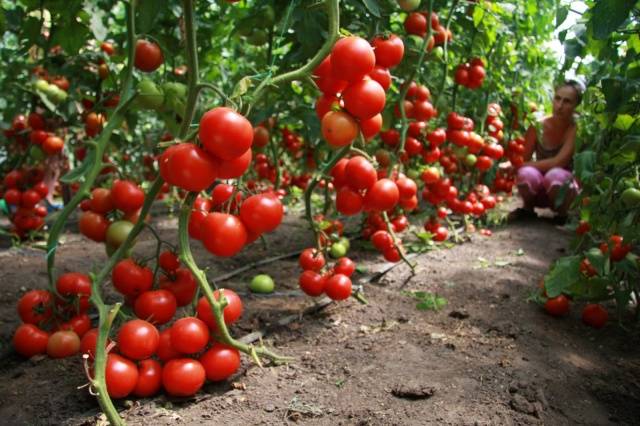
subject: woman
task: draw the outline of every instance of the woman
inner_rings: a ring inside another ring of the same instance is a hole
[[[525,150],[523,155],[525,162],[517,171],[517,183],[518,191],[523,201],[523,207],[516,210],[509,215],[511,219],[536,217],[534,207],[548,207],[556,213],[556,221],[560,223],[566,221],[567,211],[578,192],[578,187],[571,172],[571,165],[575,147],[576,125],[574,117],[575,109],[582,101],[583,87],[578,81],[569,80],[556,87],[553,102],[553,111],[551,115],[529,127],[525,136]],[[569,184],[563,198],[558,199],[560,193],[560,189],[564,184]],[[535,152],[535,160],[531,159]]]

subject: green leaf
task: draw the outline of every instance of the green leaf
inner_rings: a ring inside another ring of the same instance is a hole
[[[370,13],[376,17],[380,17],[381,16],[380,12],[380,8],[377,0],[362,0],[365,6]]]
[[[73,169],[69,172],[60,178],[60,181],[64,183],[72,183],[78,181],[86,172],[91,166],[93,162],[93,151],[89,150],[86,154],[84,161],[82,162],[80,166]]]
[[[613,127],[617,129],[625,131],[631,128],[636,119],[632,116],[627,114],[620,114],[616,117],[616,121],[614,123]]]
[[[243,77],[236,85],[233,90],[231,97],[231,99],[235,99],[240,97],[244,95],[252,85],[252,82],[250,77]]]
[[[574,165],[575,173],[581,180],[585,180],[591,177],[595,171],[597,155],[594,151],[587,150],[574,155]]]
[[[569,11],[569,7],[567,6],[561,6],[556,9],[556,22],[555,24],[556,28],[560,26],[566,19],[568,15]]]
[[[167,0],[155,0],[151,1],[145,0],[146,1],[139,2],[136,15],[137,22],[136,23],[137,31],[142,34],[150,33],[161,11],[167,7]]]
[[[631,0],[598,0],[591,11],[591,18],[590,22],[593,32],[594,39],[605,39],[623,23],[628,17],[636,2]]]
[[[623,79],[616,77],[618,78],[606,78],[601,81],[603,94],[604,94],[607,105],[607,111],[613,111],[617,110],[624,100],[625,94],[625,85]]]
[[[68,55],[76,55],[80,49],[84,44],[89,35],[89,28],[77,21],[74,16],[62,30],[62,26],[54,32],[51,42],[52,45],[59,44]]]
[[[640,36],[637,34],[632,34],[627,40],[627,44],[629,48],[635,50],[636,53],[640,53]]]
[[[553,266],[549,273],[546,275],[544,280],[547,293],[550,298],[556,297],[565,291],[581,278],[579,270],[579,265],[581,260],[581,256],[567,256],[559,259]]]

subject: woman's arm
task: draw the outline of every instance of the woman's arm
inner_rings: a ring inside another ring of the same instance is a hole
[[[567,131],[566,139],[559,152],[554,157],[543,160],[524,163],[524,165],[532,166],[544,173],[555,167],[566,167],[571,162],[574,152],[575,146],[576,126],[574,126]]]
[[[536,129],[534,125],[530,125],[525,134],[524,138],[525,140],[523,156],[524,161],[527,162],[531,160],[535,147],[537,137],[537,133]]]

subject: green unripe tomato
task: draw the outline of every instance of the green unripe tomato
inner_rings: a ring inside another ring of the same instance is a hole
[[[440,46],[435,46],[431,52],[431,53],[435,59],[442,60],[444,56],[444,51],[442,47]]]
[[[464,161],[467,166],[471,167],[475,165],[477,161],[477,157],[473,154],[469,154],[465,157]]]
[[[623,204],[627,207],[631,208],[640,205],[640,190],[636,188],[627,188],[622,192],[621,197]]]
[[[55,104],[58,104],[66,100],[68,96],[67,92],[66,92],[55,85],[49,85],[48,89],[45,92],[46,96]]]
[[[417,169],[413,169],[413,168],[406,171],[406,175],[410,178],[414,180],[419,178],[420,177],[420,173]]]
[[[254,277],[251,282],[249,286],[250,291],[257,293],[261,293],[266,294],[274,292],[275,285],[274,281],[269,275],[263,274],[259,274]]]
[[[159,110],[162,106],[164,102],[164,94],[152,80],[144,79],[138,83],[137,87],[138,95],[136,99],[137,104],[144,109]]]
[[[340,244],[344,245],[347,251],[351,250],[350,249],[350,240],[346,237],[341,237],[338,241]]]
[[[336,258],[344,257],[347,253],[347,247],[343,244],[339,242],[333,243],[330,249],[330,253],[329,253],[332,258]]]
[[[421,0],[398,0],[398,4],[403,11],[408,11],[406,12],[412,11],[418,8],[421,2]]]
[[[38,79],[34,84],[34,88],[39,91],[44,92],[46,93],[48,90],[50,86],[50,85],[46,80],[42,79]]]
[[[106,237],[106,243],[116,249],[126,240],[134,225],[132,222],[124,220],[120,220],[114,222],[108,227]]]
[[[29,152],[30,157],[37,162],[44,160],[46,157],[43,151],[39,146],[35,145],[31,145]]]

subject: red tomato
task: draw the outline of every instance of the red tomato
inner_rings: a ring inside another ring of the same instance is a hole
[[[98,335],[98,328],[93,328],[84,333],[81,339],[80,352],[82,354],[87,354],[91,360],[93,360],[96,352],[96,348]],[[105,347],[108,347],[111,342],[109,338],[108,340],[107,338]]]
[[[160,282],[160,288],[170,291],[174,296],[178,306],[185,306],[192,302],[197,290],[197,283],[193,275],[189,269],[184,267],[182,268],[178,268],[172,276],[168,277],[163,277]]]
[[[581,220],[578,225],[576,229],[576,234],[579,235],[583,235],[589,232],[591,228],[591,226],[588,221]]]
[[[59,325],[58,330],[70,330],[74,332],[81,338],[91,329],[91,321],[89,317],[86,313],[82,313],[73,317],[69,320]]]
[[[200,121],[199,134],[199,138],[208,152],[223,160],[232,160],[240,156],[250,149],[253,141],[253,128],[250,122],[244,116],[229,108],[223,107],[219,107],[208,111],[202,117]]]
[[[164,271],[169,272],[173,272],[180,267],[180,262],[177,255],[173,251],[165,250],[160,255],[158,259],[159,265]]]
[[[369,210],[381,212],[393,209],[397,204],[400,197],[398,188],[394,181],[385,178],[377,181],[366,193],[364,202],[367,209]]]
[[[233,256],[242,250],[247,240],[247,231],[242,221],[237,217],[230,214],[213,212],[208,214],[201,224],[202,241],[206,249],[214,255],[222,257],[228,257]]]
[[[163,330],[160,334],[160,338],[158,347],[157,351],[157,355],[160,360],[164,362],[169,361],[167,360],[178,358],[182,356],[171,344],[171,328]]]
[[[364,138],[368,140],[374,137],[381,130],[383,123],[383,119],[381,114],[378,114],[368,119],[360,121],[360,127]]]
[[[47,353],[50,358],[62,358],[74,355],[80,350],[80,339],[74,331],[57,331],[49,337],[47,345]]]
[[[369,79],[364,79],[356,82],[349,85],[342,94],[345,109],[354,116],[362,120],[369,119],[382,112],[385,106],[386,96],[384,89],[377,81]]]
[[[107,391],[111,398],[118,399],[126,397],[135,389],[139,377],[138,369],[133,362],[117,354],[110,353],[107,357],[105,372],[105,379],[107,387]]]
[[[133,393],[136,397],[149,397],[158,393],[162,386],[162,366],[158,361],[151,359],[141,360],[138,366],[138,378]]]
[[[253,137],[253,145],[259,148],[263,147],[267,145],[269,141],[269,132],[264,126],[260,125],[253,129],[254,134]]]
[[[61,137],[51,135],[42,143],[42,147],[44,152],[49,155],[53,155],[61,152],[64,146],[64,141]]]
[[[112,281],[117,291],[126,296],[134,298],[144,292],[150,290],[153,284],[153,272],[149,268],[140,266],[131,259],[124,259],[117,263],[112,272]]]
[[[279,226],[283,219],[284,211],[282,204],[278,198],[269,194],[260,194],[251,196],[244,200],[240,208],[240,218],[247,229],[253,233],[260,234],[273,231]]]
[[[387,38],[377,37],[373,39],[372,44],[373,47],[377,65],[387,68],[391,68],[399,64],[402,60],[404,53],[404,45],[401,38],[393,34],[392,34]]]
[[[345,167],[345,175],[346,181],[350,188],[357,191],[360,190],[365,190],[370,188],[377,182],[377,174],[375,169],[371,163],[364,157],[360,156],[355,156],[349,160]]]
[[[608,320],[608,313],[606,309],[602,306],[598,304],[589,304],[584,307],[582,314],[582,320],[585,324],[595,328],[601,328],[605,326]]]
[[[233,185],[221,183],[214,187],[211,194],[212,198],[212,202],[214,206],[219,206],[221,205],[230,199],[233,193],[234,189]]]
[[[190,143],[183,143],[169,147],[162,155],[159,162],[160,173],[165,181],[172,185],[177,186],[188,191],[199,192],[209,187],[215,181],[218,171],[218,162],[206,152],[200,148]]]
[[[331,147],[338,148],[348,145],[354,141],[358,134],[358,124],[352,116],[342,111],[330,111],[325,114],[321,122],[321,131],[324,138]]]
[[[325,278],[317,272],[310,270],[306,270],[299,276],[299,284],[301,289],[308,295],[314,297],[320,296],[324,292]]]
[[[364,203],[364,199],[360,193],[351,189],[347,187],[342,187],[338,192],[336,196],[336,210],[340,213],[348,216],[357,214],[362,211]]]
[[[145,198],[144,191],[136,184],[130,181],[124,180],[115,180],[111,189],[111,197],[116,208],[126,213],[133,212],[139,209],[143,206]]]
[[[84,211],[80,217],[79,222],[79,229],[81,233],[90,239],[97,242],[105,242],[107,230],[109,226],[109,222],[103,215],[89,211]]]
[[[198,240],[202,240],[202,224],[204,221],[208,214],[206,211],[198,210],[192,210],[189,219],[188,228],[188,232],[190,237]]]
[[[153,42],[145,40],[138,40],[136,43],[134,64],[136,68],[144,72],[153,72],[163,64],[164,60],[162,52],[159,46]]]
[[[215,343],[210,349],[201,356],[199,360],[205,369],[207,379],[211,381],[220,381],[225,380],[237,372],[240,366],[240,354],[238,350],[232,347],[219,343]]]
[[[177,302],[175,296],[168,290],[162,289],[144,292],[137,297],[134,304],[134,311],[137,317],[148,321],[155,324],[164,324],[170,321],[175,314],[177,307]]]
[[[545,311],[552,316],[558,317],[563,316],[569,313],[570,306],[569,305],[569,301],[567,297],[563,295],[556,296],[558,297],[548,299],[545,303],[544,306]]]
[[[252,157],[252,150],[248,149],[245,153],[231,160],[220,160],[216,161],[218,169],[218,179],[231,179],[240,177],[247,171],[251,163]]]
[[[350,82],[357,82],[372,71],[376,63],[376,59],[374,51],[367,41],[359,37],[352,36],[340,39],[334,46],[332,50],[330,63],[333,77]]]
[[[416,35],[422,37],[426,36],[427,28],[427,21],[425,16],[418,12],[413,12],[408,15],[404,22],[404,28],[408,34]]]
[[[382,252],[394,246],[392,236],[387,231],[383,230],[379,230],[374,233],[371,238],[372,243],[376,249]]]
[[[46,353],[49,336],[49,334],[32,324],[21,324],[16,330],[13,339],[13,344],[16,351],[21,355],[29,358],[35,355]]]
[[[434,241],[438,241],[439,242],[444,241],[447,239],[448,235],[448,231],[446,227],[442,226],[438,226],[435,231],[433,238]]]
[[[67,297],[79,298],[77,312],[83,312],[87,310],[89,306],[89,300],[92,290],[90,278],[84,274],[76,272],[71,272],[63,274],[59,277],[56,283],[57,292],[62,296]]]
[[[165,364],[162,373],[162,383],[164,388],[169,395],[179,397],[185,397],[193,395],[201,388],[205,381],[206,377],[205,369],[199,361],[188,358],[182,358],[178,359],[172,359]]]
[[[118,334],[117,339],[118,346],[121,353],[131,359],[138,360],[149,358],[156,352],[159,344],[159,333],[156,327],[147,321],[139,319],[135,319],[127,322],[122,326]]]
[[[356,266],[354,262],[350,258],[346,257],[341,257],[336,263],[334,267],[334,272],[337,274],[342,274],[349,277],[355,272]]]
[[[195,317],[186,317],[176,321],[171,328],[171,346],[180,353],[187,354],[193,354],[202,351],[208,343],[210,335],[209,330],[205,322]]]
[[[349,277],[345,275],[341,274],[335,274],[326,280],[324,290],[328,297],[329,297],[333,300],[344,300],[348,298],[351,294],[352,288],[352,283]]]
[[[349,83],[339,78],[334,78],[332,74],[331,55],[328,55],[314,71],[313,74],[315,80],[320,90],[326,95],[334,95],[342,91],[347,85]]]
[[[90,208],[94,213],[104,214],[108,213],[114,209],[114,203],[111,194],[111,190],[106,188],[96,188],[91,191]]]
[[[53,298],[50,292],[46,290],[31,290],[23,295],[18,302],[17,310],[21,320],[25,323],[36,325],[49,319],[52,314],[52,306]]]
[[[301,254],[299,258],[299,263],[303,270],[307,270],[318,271],[325,265],[325,259],[323,254],[315,249],[307,248]]]
[[[229,289],[221,289],[228,304],[224,307],[223,314],[224,322],[228,325],[237,321],[242,314],[243,308],[242,302],[239,296],[233,291]],[[217,326],[212,309],[207,299],[204,296],[199,299],[197,306],[197,317],[206,323],[212,330],[216,330]],[[220,300],[220,289],[213,292],[215,300]]]
[[[379,83],[382,88],[387,91],[391,85],[392,80],[391,75],[388,69],[380,66],[376,65],[373,70],[368,74],[369,78]]]

